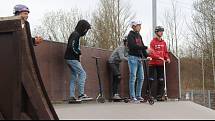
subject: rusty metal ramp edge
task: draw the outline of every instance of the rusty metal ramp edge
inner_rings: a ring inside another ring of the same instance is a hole
[[[1,65],[0,71],[1,75],[0,76],[0,94],[1,98],[0,103],[0,119],[18,119],[51,120],[57,120],[59,119],[50,100],[43,83],[40,72],[35,55],[34,48],[30,32],[30,28],[28,23],[25,23],[25,27],[23,29],[20,18],[15,17],[9,17],[5,18],[0,18],[0,67]]]

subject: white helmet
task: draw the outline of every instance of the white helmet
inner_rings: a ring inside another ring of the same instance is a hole
[[[131,20],[130,25],[132,27],[140,24],[141,26],[142,23],[143,22],[137,19],[133,19],[135,20]]]

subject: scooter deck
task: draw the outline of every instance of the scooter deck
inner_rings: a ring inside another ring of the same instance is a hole
[[[75,101],[71,100],[67,99],[69,100],[64,100],[64,102],[67,102],[69,104],[79,104],[89,102],[94,101],[94,99],[87,100]]]
[[[85,99],[87,100],[82,100],[82,102],[87,102],[94,101],[94,99]]]
[[[111,99],[108,101],[113,102],[122,102],[126,99],[123,98],[121,99]]]
[[[68,99],[68,104],[80,104],[84,101],[69,101]]]

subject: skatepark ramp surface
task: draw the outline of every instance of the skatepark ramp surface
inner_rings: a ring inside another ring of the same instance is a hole
[[[215,111],[189,101],[169,101],[167,102],[157,102],[152,106],[147,103],[135,104],[119,102],[117,103],[110,103],[98,104],[94,103],[90,104],[72,104],[74,105],[62,104],[56,105],[54,106],[58,115],[60,119],[91,119],[89,120],[96,119],[122,119],[126,120],[135,119],[155,119],[159,120],[170,119],[198,119],[196,120],[205,119],[215,119]]]
[[[0,58],[1,56],[0,63],[0,93],[1,97],[0,104],[0,119],[14,119],[18,120],[23,119],[59,119],[50,101],[45,89],[40,73],[37,63],[35,54],[33,44],[30,33],[30,28],[26,25],[22,28],[21,19],[17,17],[9,17],[5,18],[0,18]]]

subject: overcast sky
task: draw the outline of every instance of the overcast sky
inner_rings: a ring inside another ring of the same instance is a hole
[[[8,16],[12,16],[13,14],[13,9],[14,5],[18,4],[22,4],[26,5],[30,8],[30,12],[29,21],[31,24],[31,28],[32,30],[35,26],[40,25],[42,17],[43,17],[44,13],[52,11],[59,10],[57,9],[69,10],[72,8],[77,8],[83,12],[83,13],[88,12],[90,13],[94,11],[98,6],[98,4],[99,0],[1,0],[0,15],[0,17]],[[139,19],[140,17],[143,22],[143,29],[141,33],[143,37],[147,44],[149,43],[152,38],[152,8],[151,1],[153,0],[123,0],[125,1],[129,1],[129,4],[130,2],[132,8],[131,9],[133,13],[136,13],[136,15]],[[178,0],[178,7],[183,15],[183,17],[179,19],[182,19],[180,20],[188,19],[191,17],[192,9],[192,4],[194,0]],[[157,0],[158,8],[157,10],[158,14],[158,25],[162,25],[162,23],[164,19],[164,14],[166,10],[171,10],[171,0]]]

